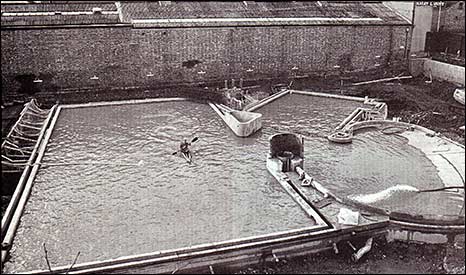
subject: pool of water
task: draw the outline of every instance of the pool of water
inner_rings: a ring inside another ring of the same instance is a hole
[[[301,95],[291,95],[271,103],[258,110],[264,115],[264,134],[270,135],[278,131],[288,131],[301,134],[305,137],[305,171],[340,197],[345,197],[351,200],[364,203],[378,208],[406,213],[413,215],[423,215],[430,218],[455,219],[460,213],[464,196],[460,193],[446,192],[424,193],[411,192],[415,189],[422,190],[437,188],[444,186],[433,163],[418,149],[409,145],[406,138],[396,135],[385,135],[375,128],[357,132],[352,144],[340,144],[329,142],[326,137],[331,133],[333,128],[356,108],[360,106],[356,103],[349,101],[305,96]]]
[[[7,272],[26,270],[47,269],[42,246],[45,242],[52,267],[71,263],[77,252],[81,253],[77,263],[99,260],[253,236],[313,226],[313,222],[305,213],[269,175],[264,164],[268,146],[266,136],[258,139],[246,140],[236,138],[208,105],[191,102],[171,102],[156,104],[143,104],[72,109],[63,109],[51,137],[11,251],[12,260],[4,265]],[[190,139],[196,135],[200,139],[193,144],[194,164],[190,165],[181,157],[171,155],[177,150],[180,140],[185,137]]]
[[[312,226],[312,222],[272,178],[266,170],[265,160],[269,147],[268,136],[280,132],[295,132],[305,137],[305,170],[338,195],[354,199],[361,195],[380,192],[396,186],[433,187],[443,186],[434,166],[420,151],[408,145],[405,139],[395,135],[384,135],[376,131],[359,132],[352,144],[342,145],[329,142],[326,137],[336,125],[361,104],[356,102],[299,95],[288,95],[256,111],[263,114],[263,129],[249,138],[237,138],[208,105],[191,102],[174,102],[68,109],[62,110],[45,154],[11,251],[11,260],[5,264],[5,272],[47,268],[43,256],[42,243],[46,243],[50,260],[53,266],[70,264],[77,252],[81,252],[78,263],[112,258],[270,233]],[[367,202],[378,207],[418,214],[436,212],[451,214],[450,202],[457,199],[455,195],[439,193],[390,192],[389,196]],[[193,144],[194,164],[189,166],[182,157],[172,155],[182,138],[190,139],[196,135],[200,139]]]

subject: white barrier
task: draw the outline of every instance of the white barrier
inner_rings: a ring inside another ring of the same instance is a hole
[[[425,76],[430,77],[430,74],[434,79],[446,81],[453,83],[459,84],[465,86],[465,67],[459,66],[433,60],[426,59],[423,66]]]

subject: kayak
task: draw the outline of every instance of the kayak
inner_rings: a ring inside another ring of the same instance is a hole
[[[181,152],[181,154],[189,164],[190,163],[192,162],[192,155],[190,151],[186,152]]]

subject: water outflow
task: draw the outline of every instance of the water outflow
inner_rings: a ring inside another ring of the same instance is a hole
[[[372,203],[388,199],[393,195],[398,192],[418,192],[420,191],[416,188],[412,186],[406,185],[395,185],[379,192],[371,194],[349,196],[349,198],[361,203],[369,204]]]

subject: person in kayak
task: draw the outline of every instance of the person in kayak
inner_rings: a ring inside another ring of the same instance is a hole
[[[180,150],[181,152],[186,154],[190,153],[189,147],[191,144],[190,142],[189,144],[185,138],[184,141],[181,142],[180,146]]]

